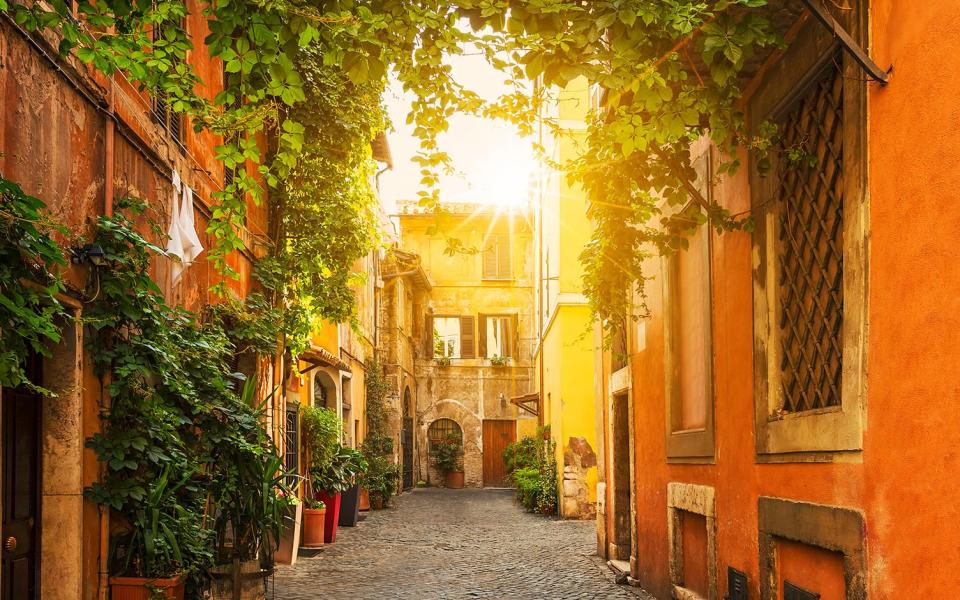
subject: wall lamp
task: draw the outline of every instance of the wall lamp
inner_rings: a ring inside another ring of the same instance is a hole
[[[104,266],[108,263],[105,253],[100,245],[96,244],[87,244],[81,247],[75,247],[70,249],[71,259],[71,263],[79,265],[87,262],[96,267]]]

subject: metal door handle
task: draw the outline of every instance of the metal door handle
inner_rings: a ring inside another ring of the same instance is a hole
[[[5,538],[3,546],[4,550],[10,552],[14,551],[17,547],[17,540],[15,536],[10,536]]]

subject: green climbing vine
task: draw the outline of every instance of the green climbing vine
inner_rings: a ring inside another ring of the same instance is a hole
[[[0,373],[0,387],[13,387],[26,385],[36,388],[36,384],[29,381],[25,372],[25,361],[30,352],[45,355],[49,354],[48,344],[58,342],[61,338],[59,327],[66,311],[56,296],[66,289],[59,273],[68,263],[52,235],[65,232],[51,221],[42,201],[25,193],[17,184],[0,178],[0,293]]]

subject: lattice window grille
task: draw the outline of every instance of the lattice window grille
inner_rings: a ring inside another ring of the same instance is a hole
[[[436,420],[431,423],[428,429],[428,437],[431,450],[438,444],[446,441],[448,435],[453,434],[462,436],[462,432],[460,427],[456,422],[451,419],[442,418]]]
[[[844,82],[838,58],[830,63],[780,123],[781,172],[778,193],[778,269],[780,360],[780,383],[784,412],[802,412],[838,406],[841,402],[843,281],[843,104]]]

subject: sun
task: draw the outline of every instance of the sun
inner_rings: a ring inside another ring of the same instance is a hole
[[[530,200],[534,174],[537,166],[532,149],[527,141],[517,138],[515,142],[501,147],[495,152],[485,156],[481,164],[476,165],[473,180],[473,193],[478,203],[492,205],[506,209],[517,209],[527,206]]]

